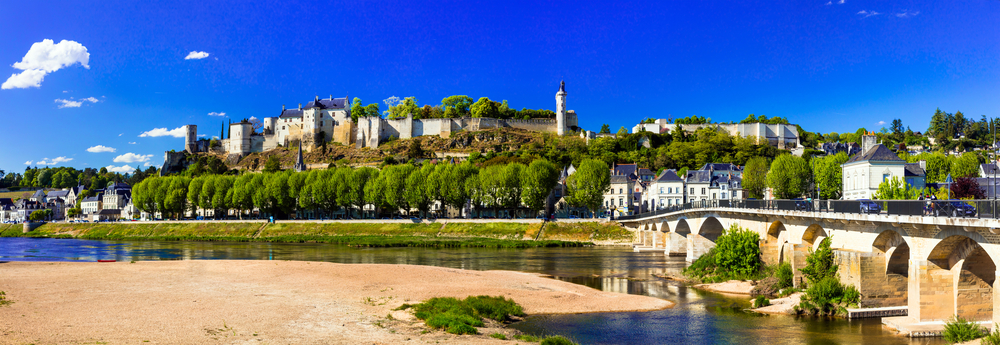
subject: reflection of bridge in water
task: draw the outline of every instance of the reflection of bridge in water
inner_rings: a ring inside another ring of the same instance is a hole
[[[728,207],[706,207],[638,215],[617,220],[635,233],[636,250],[662,250],[668,256],[683,256],[691,262],[715,246],[715,240],[734,223],[759,234],[763,262],[770,264],[789,262],[795,271],[795,285],[803,282],[799,269],[805,266],[805,257],[825,238],[830,237],[841,281],[856,286],[862,294],[861,307],[908,306],[908,323],[945,321],[954,315],[976,321],[1000,322],[1000,308],[996,294],[997,260],[1000,256],[1000,219],[936,217],[917,215],[862,214]]]

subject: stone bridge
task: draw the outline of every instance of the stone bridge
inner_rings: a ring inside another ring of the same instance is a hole
[[[636,233],[636,250],[661,250],[668,256],[684,256],[689,263],[714,247],[716,239],[733,224],[759,233],[763,261],[767,264],[790,263],[795,273],[795,285],[801,285],[802,279],[799,269],[805,266],[805,258],[824,238],[831,237],[831,245],[835,253],[841,281],[856,286],[862,294],[861,307],[907,306],[910,323],[941,322],[955,315],[977,321],[1000,322],[1000,308],[996,292],[998,259],[1000,255],[1000,221],[993,219],[934,217],[876,214],[862,214],[714,207],[683,210],[662,214],[639,215],[619,222]]]

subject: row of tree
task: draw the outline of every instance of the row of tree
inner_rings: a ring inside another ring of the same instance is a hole
[[[133,187],[133,203],[139,210],[150,213],[158,212],[167,217],[180,218],[193,209],[214,210],[215,215],[226,215],[233,209],[241,216],[254,209],[283,218],[301,211],[314,210],[326,214],[342,212],[350,216],[360,216],[364,210],[372,210],[376,216],[387,214],[427,215],[435,205],[461,209],[468,204],[478,210],[503,210],[537,212],[543,210],[547,198],[558,182],[560,170],[549,161],[538,159],[527,165],[519,163],[497,164],[480,167],[470,163],[456,164],[427,164],[420,166],[409,164],[389,165],[382,169],[346,167],[302,172],[284,171],[265,173],[247,173],[239,176],[219,175],[149,177]],[[609,187],[609,171],[605,163],[591,160],[583,163],[570,184],[570,203],[597,211],[602,203],[604,191]]]
[[[351,107],[351,116],[356,122],[359,117],[377,116],[389,119],[402,119],[412,114],[415,119],[474,117],[481,117],[505,119],[555,118],[555,112],[547,109],[541,109],[537,110],[524,108],[517,110],[510,107],[506,100],[499,102],[493,101],[486,97],[481,97],[477,102],[467,95],[454,95],[443,98],[440,105],[427,105],[420,106],[418,100],[414,97],[399,98],[394,96],[382,101],[388,110],[380,112],[380,104],[374,103],[364,106],[360,98],[354,98]]]
[[[6,173],[0,169],[0,188],[26,188],[30,187],[53,188],[67,188],[79,186],[94,190],[103,188],[110,182],[125,182],[131,185],[140,181],[151,175],[155,175],[158,170],[154,167],[149,167],[145,170],[137,168],[133,173],[122,174],[115,172],[109,172],[107,168],[96,169],[92,168],[87,168],[80,170],[70,167],[27,167],[23,173]]]

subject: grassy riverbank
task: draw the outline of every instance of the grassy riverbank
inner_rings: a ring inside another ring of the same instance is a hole
[[[259,222],[187,222],[181,223],[47,223],[26,234],[22,234],[22,225],[0,225],[0,237],[49,237],[115,240],[213,241],[242,242],[331,243],[363,247],[474,247],[499,248],[563,247],[593,245],[595,240],[605,244],[618,242],[627,243],[633,238],[630,232],[617,225],[597,223],[533,223],[476,223],[464,222],[442,223],[283,223],[271,224]]]

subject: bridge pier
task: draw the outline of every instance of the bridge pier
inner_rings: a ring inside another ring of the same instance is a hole
[[[686,257],[687,251],[688,246],[686,237],[680,234],[674,232],[670,232],[665,234],[665,255],[673,257],[680,256]]]

